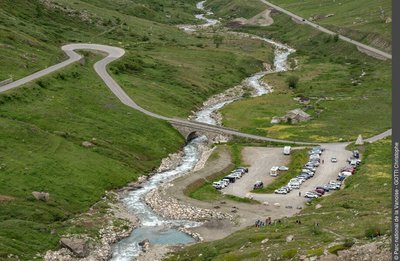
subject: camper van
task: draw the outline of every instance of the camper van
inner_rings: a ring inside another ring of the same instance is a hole
[[[270,176],[276,177],[279,173],[278,174],[279,168],[278,166],[273,166],[270,170]]]
[[[289,146],[285,146],[283,151],[284,155],[290,155],[291,149],[291,147]]]

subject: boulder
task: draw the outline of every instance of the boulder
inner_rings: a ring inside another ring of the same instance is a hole
[[[286,242],[292,242],[294,238],[294,236],[292,235],[290,235],[286,237]]]
[[[260,242],[262,243],[260,244],[264,244],[268,242],[269,240],[270,239],[266,238]]]
[[[35,192],[32,192],[33,197],[37,200],[48,201],[49,199],[49,193],[45,192],[39,192],[33,191]]]
[[[321,204],[317,204],[315,207],[315,209],[318,209],[322,207],[322,205]]]
[[[87,242],[83,239],[73,238],[61,238],[60,243],[60,244],[62,248],[66,248],[72,252],[76,257],[81,258],[87,257],[89,255],[89,251],[87,246]]]
[[[83,147],[88,148],[95,146],[94,145],[94,144],[88,141],[83,141],[82,144]]]

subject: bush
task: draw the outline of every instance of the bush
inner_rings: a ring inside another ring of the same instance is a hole
[[[295,255],[296,257],[297,251],[296,249],[288,249],[290,250],[285,250],[282,255],[284,259],[285,258],[289,258],[289,259],[294,257]]]
[[[366,237],[372,239],[380,236],[383,235],[382,229],[377,226],[372,226],[367,229],[366,228],[365,235]]]
[[[296,88],[298,84],[299,78],[298,76],[289,76],[286,80],[287,83],[289,88]]]
[[[338,42],[339,38],[339,35],[337,34],[335,34],[333,38],[334,42]]]

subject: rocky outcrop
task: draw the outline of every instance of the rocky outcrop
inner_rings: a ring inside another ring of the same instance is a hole
[[[50,197],[49,193],[45,192],[39,192],[33,191],[35,192],[32,192],[33,197],[37,200],[48,201],[49,199],[49,195]]]
[[[88,256],[89,253],[87,244],[86,240],[77,238],[61,238],[60,242],[60,246],[63,248],[66,248],[71,251],[74,256],[79,258],[83,258]]]
[[[226,219],[233,220],[232,216],[213,210],[207,209],[203,209],[196,207],[179,203],[175,198],[169,198],[164,195],[160,195],[159,190],[153,190],[147,194],[145,198],[145,202],[155,211],[160,215],[166,218],[177,220],[183,220],[204,221],[212,219]]]

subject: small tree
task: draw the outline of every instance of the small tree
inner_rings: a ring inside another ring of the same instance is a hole
[[[224,37],[220,35],[216,35],[213,37],[213,41],[217,49],[218,47],[219,49],[219,47],[223,42]]]
[[[299,80],[299,77],[297,76],[292,76],[294,75],[290,76],[286,79],[286,83],[287,82],[289,88],[296,88]]]

